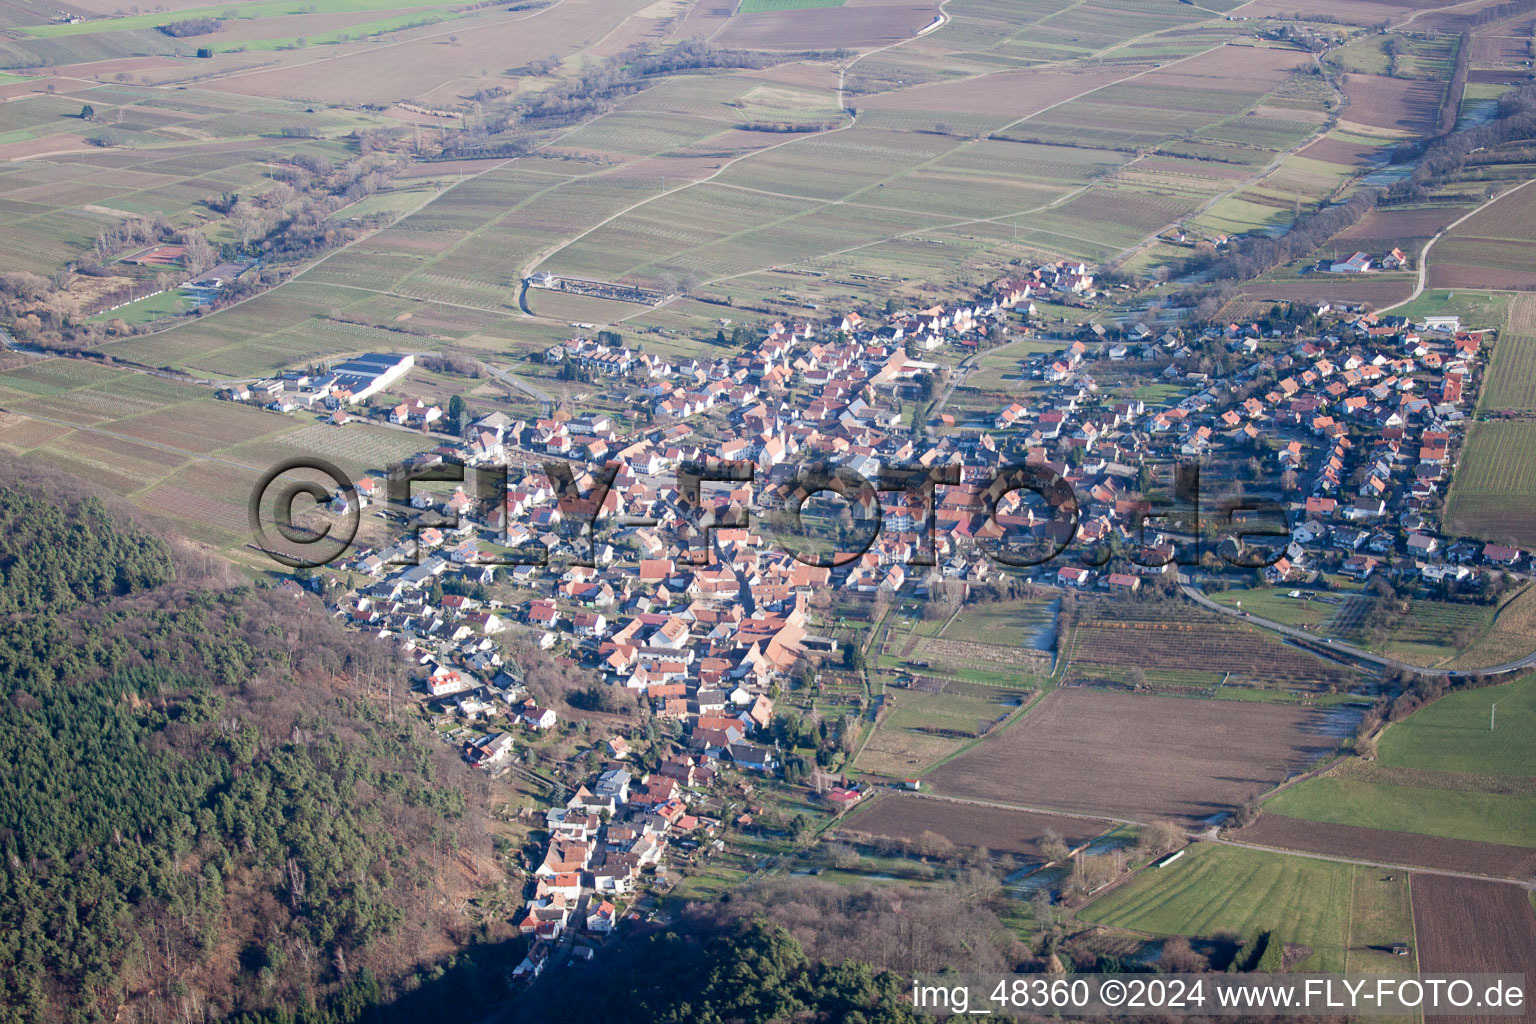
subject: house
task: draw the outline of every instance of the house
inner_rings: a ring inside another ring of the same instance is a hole
[[[466,743],[464,753],[465,758],[469,763],[482,768],[489,767],[504,760],[510,755],[512,748],[512,736],[507,733],[495,733]]]
[[[733,743],[727,749],[732,761],[746,768],[756,771],[769,772],[775,769],[778,763],[774,753],[771,749],[744,743]]]
[[[525,705],[519,716],[521,722],[528,728],[540,731],[552,728],[557,722],[557,715],[552,709],[542,708],[530,703]]]
[[[595,786],[595,792],[597,796],[611,798],[618,804],[623,804],[629,802],[629,788],[631,781],[631,775],[626,769],[612,769],[601,773]]]
[[[1354,555],[1345,560],[1342,567],[1342,572],[1358,581],[1364,581],[1370,577],[1379,564],[1375,558],[1363,555]]]
[[[530,978],[536,978],[542,973],[551,955],[553,948],[550,943],[542,941],[535,941],[526,956],[513,971],[513,979]]]
[[[535,600],[530,603],[527,618],[530,624],[547,628],[551,628],[558,622],[560,615],[554,600]]]
[[[1137,592],[1141,584],[1141,580],[1138,576],[1116,572],[1108,574],[1104,583],[1109,590],[1122,592]]]
[[[419,399],[410,399],[391,409],[389,420],[392,424],[401,425],[413,423],[430,424],[442,418],[443,412],[441,408],[435,405],[429,406]]]
[[[1092,580],[1092,573],[1087,569],[1076,567],[1068,567],[1057,570],[1057,581],[1059,585],[1080,588],[1087,587]]]
[[[1494,544],[1486,544],[1483,549],[1483,557],[1490,564],[1507,567],[1511,567],[1518,563],[1521,556],[1521,551],[1517,548]]]
[[[616,919],[616,907],[611,901],[603,900],[588,914],[585,922],[587,931],[599,934],[609,934],[614,930]]]
[[[426,690],[429,696],[436,697],[448,696],[470,689],[476,685],[474,679],[462,675],[459,671],[443,669],[438,671],[428,678],[425,684]]]

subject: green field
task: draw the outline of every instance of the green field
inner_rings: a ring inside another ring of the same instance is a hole
[[[189,308],[186,296],[178,290],[169,290],[96,315],[90,319],[96,322],[109,322],[116,319],[120,319],[131,325],[146,323],[165,317],[184,312]]]
[[[1262,590],[1233,589],[1208,595],[1212,600],[1227,606],[1244,610],[1258,617],[1295,627],[1317,627],[1326,622],[1334,613],[1336,606],[1322,601],[1290,598],[1288,588],[1260,589]]]
[[[1326,774],[1274,795],[1265,804],[1266,810],[1285,817],[1442,837],[1536,848],[1536,750],[1536,676],[1527,676],[1510,684],[1455,691],[1386,729],[1378,741],[1377,762],[1347,761]],[[1497,701],[1496,728],[1490,731],[1490,710]]]
[[[1504,323],[1511,298],[1510,293],[1457,288],[1459,289],[1427,289],[1416,299],[1394,310],[1395,314],[1417,319],[1430,315],[1458,315],[1464,328],[1497,327]]]
[[[1311,954],[1290,968],[1303,971],[1379,971],[1392,969],[1391,956],[1372,951],[1367,947],[1412,938],[1405,877],[1390,883],[1376,881],[1377,872],[1349,865],[1239,848],[1198,844],[1168,867],[1144,869],[1133,881],[1089,905],[1077,915],[1087,922],[1146,933],[1206,937],[1227,931],[1247,938],[1268,930],[1282,942],[1310,946]],[[1398,964],[1397,970],[1409,970],[1411,965]]]
[[[1536,411],[1536,337],[1507,333],[1498,339],[1479,406],[1481,411]]]
[[[1536,794],[1479,792],[1471,788],[1441,788],[1437,786],[1399,785],[1336,774],[1317,778],[1277,794],[1265,803],[1265,809],[1279,815],[1307,820],[1517,846],[1536,847]]]
[[[1536,675],[1529,675],[1515,682],[1451,693],[1388,729],[1379,743],[1379,758],[1382,763],[1434,771],[1523,776],[1536,776]]]
[[[1487,540],[1531,546],[1536,540],[1536,526],[1528,512],[1536,496],[1536,424],[1521,420],[1473,423],[1461,461],[1455,473],[1447,505],[1446,522],[1452,532]]]
[[[1027,646],[1040,631],[1049,627],[1053,618],[1052,601],[1042,600],[1020,601],[965,605],[942,634],[943,639],[968,641],[1006,646]]]

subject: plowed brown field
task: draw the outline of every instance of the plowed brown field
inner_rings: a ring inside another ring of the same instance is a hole
[[[1081,689],[1062,689],[1048,696],[1021,721],[928,775],[936,793],[1135,820],[1168,817],[1197,822],[1221,814],[1272,786],[1337,745],[1327,714],[1298,706],[1157,697]]]

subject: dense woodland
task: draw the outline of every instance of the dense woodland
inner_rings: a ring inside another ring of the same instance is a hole
[[[801,944],[783,929],[760,920],[724,927],[693,919],[680,928],[650,935],[623,946],[600,962],[572,970],[603,973],[602,984],[577,983],[535,994],[524,1019],[617,1022],[641,1024],[772,1024],[789,1021],[852,1024],[913,1024],[934,1019],[901,1000],[911,980],[850,959],[812,959]]]
[[[456,850],[489,850],[482,783],[444,747],[351,693],[342,674],[378,661],[368,642],[333,625],[310,597],[287,587],[242,587],[109,514],[102,502],[38,487],[0,488],[5,625],[0,630],[0,758],[8,765],[0,789],[0,1022],[205,1020],[246,1011],[281,1014],[340,992],[369,1003],[398,983],[414,984],[422,949],[450,949],[476,937],[446,911],[443,889],[457,878]]]

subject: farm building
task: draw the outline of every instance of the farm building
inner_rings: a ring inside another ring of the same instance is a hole
[[[1365,252],[1356,252],[1346,260],[1333,262],[1329,268],[1331,273],[1362,273],[1370,269],[1372,265],[1372,258]]]
[[[348,402],[353,404],[360,402],[383,390],[401,378],[414,364],[414,356],[406,354],[369,353],[349,360],[335,367],[314,381],[314,390],[332,394],[349,394]]]

